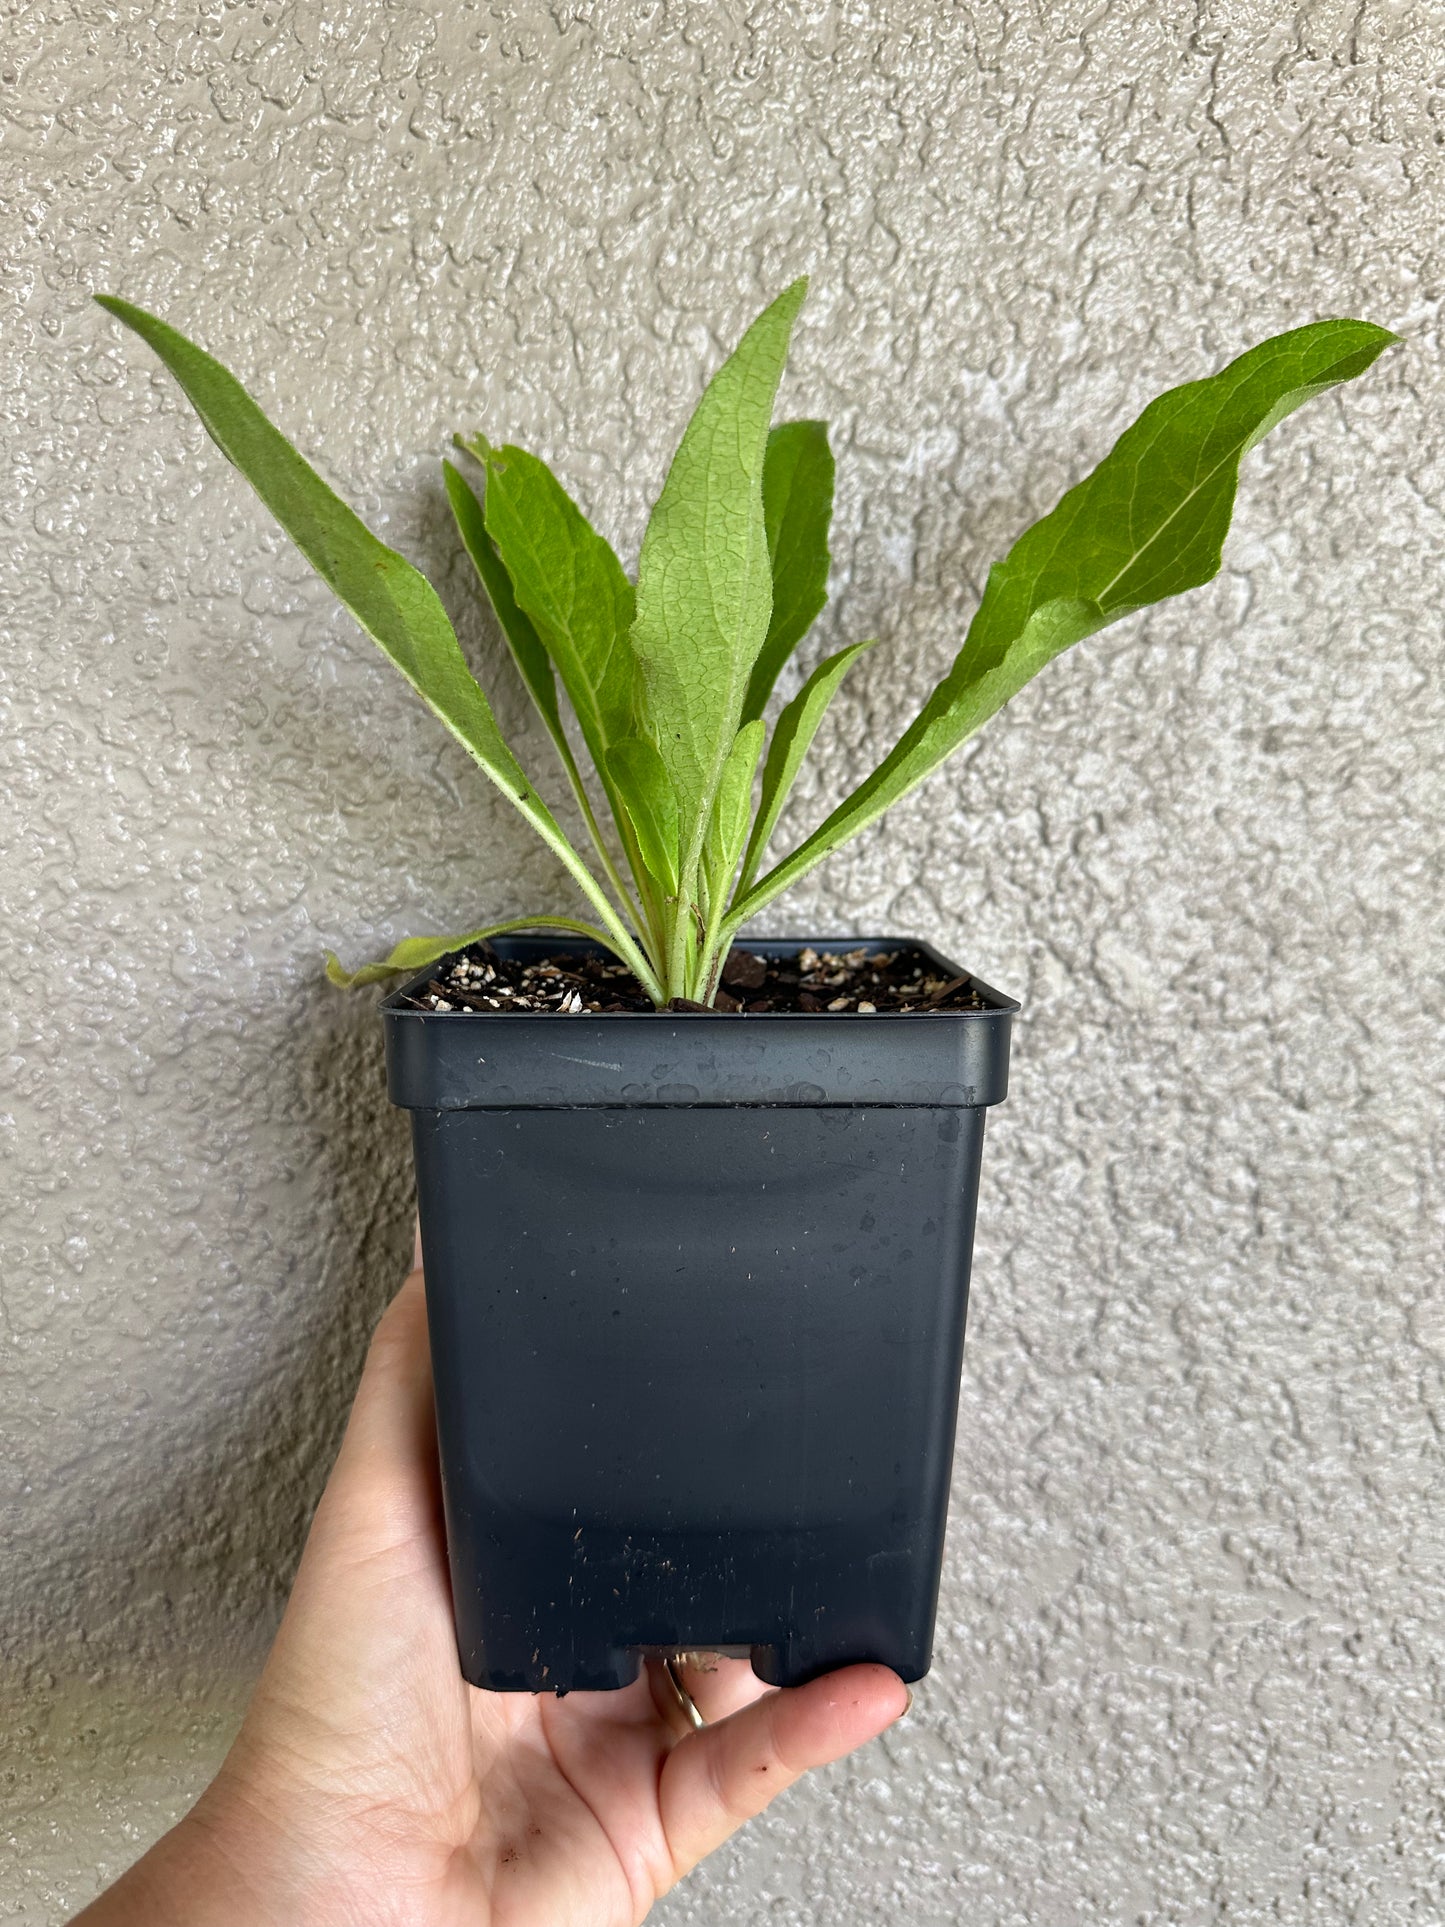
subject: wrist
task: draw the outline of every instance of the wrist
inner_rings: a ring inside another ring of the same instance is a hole
[[[293,1842],[295,1837],[252,1805],[246,1792],[228,1783],[226,1770],[202,1796],[197,1805],[76,1920],[73,1927],[294,1927],[302,1920],[310,1927],[325,1927],[336,1915],[330,1903],[334,1897],[320,1892],[306,1863],[309,1857]]]
[[[258,1911],[247,1884],[243,1887],[198,1810],[193,1810],[157,1841],[121,1878],[77,1917],[73,1927],[240,1927],[243,1922],[269,1927],[270,1915]]]

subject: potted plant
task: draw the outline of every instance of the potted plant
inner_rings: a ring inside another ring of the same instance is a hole
[[[1294,407],[1365,370],[1394,336],[1362,321],[1326,320],[1274,338],[1150,404],[1102,462],[996,564],[955,662],[894,748],[793,851],[768,867],[767,851],[798,769],[862,641],[823,660],[766,727],[773,686],[825,602],[833,464],[823,423],[770,420],[805,282],[797,281],[762,313],[713,377],[688,425],[643,538],[636,585],[539,457],[472,435],[445,477],[460,536],[551,739],[593,854],[585,860],[501,736],[436,593],[410,564],[371,535],[218,363],[161,320],[113,297],[102,303],[157,350],[215,439],[326,581],[564,866],[588,915],[547,914],[399,944],[383,962],[330,975],[341,984],[408,978],[383,1004],[391,1096],[412,1113],[447,1525],[462,1668],[476,1685],[533,1691],[622,1686],[646,1649],[746,1649],[763,1678],[789,1684],[849,1661],[879,1659],[912,1681],[928,1669],[941,1556],[984,1112],[1005,1095],[1012,1001],[905,937],[738,943],[747,921],[932,772],[1051,658],[1122,615],[1207,581],[1217,572],[1243,454]]]

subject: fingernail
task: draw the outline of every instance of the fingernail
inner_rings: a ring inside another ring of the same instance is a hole
[[[911,1689],[905,1684],[905,1706],[902,1713],[899,1717],[906,1718],[912,1710],[914,1701],[914,1697]]]

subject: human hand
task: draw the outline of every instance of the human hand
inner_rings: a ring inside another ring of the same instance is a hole
[[[76,1922],[76,1927],[333,1927],[632,1927],[676,1881],[807,1769],[839,1758],[883,1730],[907,1708],[907,1688],[883,1666],[853,1666],[794,1690],[767,1689],[742,1659],[688,1667],[682,1679],[707,1724],[695,1731],[659,1662],[623,1691],[555,1697],[488,1693],[467,1686],[459,1671],[445,1557],[422,1277],[416,1269],[384,1316],[373,1340],[340,1454],[315,1516],[287,1609],[240,1734],[217,1779],[186,1818]]]

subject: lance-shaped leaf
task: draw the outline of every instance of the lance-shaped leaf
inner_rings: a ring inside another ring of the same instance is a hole
[[[385,959],[365,964],[353,972],[346,972],[333,951],[326,951],[326,975],[339,988],[359,987],[382,981],[398,974],[414,972],[472,944],[508,932],[540,929],[559,929],[584,936],[612,949],[610,937],[596,926],[578,919],[544,916],[512,919],[487,925],[464,934],[404,938],[397,943]]]
[[[705,845],[705,871],[710,905],[720,905],[743,850],[751,811],[753,783],[766,732],[763,719],[753,719],[740,729],[724,764],[707,830]]]
[[[468,482],[451,463],[443,461],[446,485],[457,525],[525,683],[550,734],[605,873],[634,918],[640,915],[624,881],[618,872],[597,821],[593,803],[572,750],[561,715],[552,660],[533,623],[516,600],[510,576],[485,525],[484,509]],[[636,848],[628,839],[625,826],[619,824],[630,859]],[[468,447],[458,436],[458,446]]]
[[[1257,346],[1213,376],[1173,389],[1151,403],[1089,478],[1068,492],[1049,516],[1027,531],[992,573],[956,663],[888,757],[787,859],[759,881],[740,902],[730,924],[750,916],[919,783],[1055,655],[1131,610],[1200,585],[1216,574],[1233,507],[1240,458],[1272,427],[1314,395],[1362,373],[1396,337],[1382,328],[1353,320],[1328,320],[1292,331]]]
[[[784,708],[776,723],[764,767],[759,808],[748,843],[738,884],[739,896],[747,894],[798,773],[830,703],[853,661],[863,652],[875,646],[873,639],[848,646],[819,664],[797,695]]]
[[[608,773],[631,823],[643,862],[666,896],[675,896],[678,886],[679,817],[676,796],[658,750],[650,740],[632,736],[612,746],[608,753]]]
[[[456,525],[525,684],[570,774],[576,769],[562,724],[553,665],[532,623],[516,601],[510,577],[485,526],[483,507],[467,480],[451,462],[443,460],[445,483]]]
[[[769,423],[793,324],[807,287],[800,279],[775,300],[748,329],[738,347],[713,377],[683,436],[647,529],[641,551],[633,644],[643,668],[648,720],[676,791],[683,827],[683,882],[695,866],[724,764],[735,742],[751,673],[768,632],[772,593],[762,487]]]
[[[828,540],[834,493],[834,466],[825,422],[795,421],[774,427],[768,436],[763,477],[763,502],[772,580],[772,608],[767,634],[751,675],[743,707],[745,721],[762,715],[779,673],[826,603],[830,559]]]
[[[380,542],[271,423],[243,387],[221,364],[160,319],[116,297],[97,296],[98,302],[149,344],[179,382],[215,443],[245,478],[310,563],[505,796],[557,854],[611,931],[609,942],[642,977],[647,965],[602,891],[541,800],[497,728],[490,706],[466,663],[445,610],[431,585],[407,560]]]
[[[479,436],[463,444],[485,467],[484,525],[509,578],[517,605],[527,616],[563,682],[593,761],[605,776],[607,749],[634,731],[635,666],[630,639],[635,593],[610,545],[596,532],[542,459],[511,445],[496,449]]]

